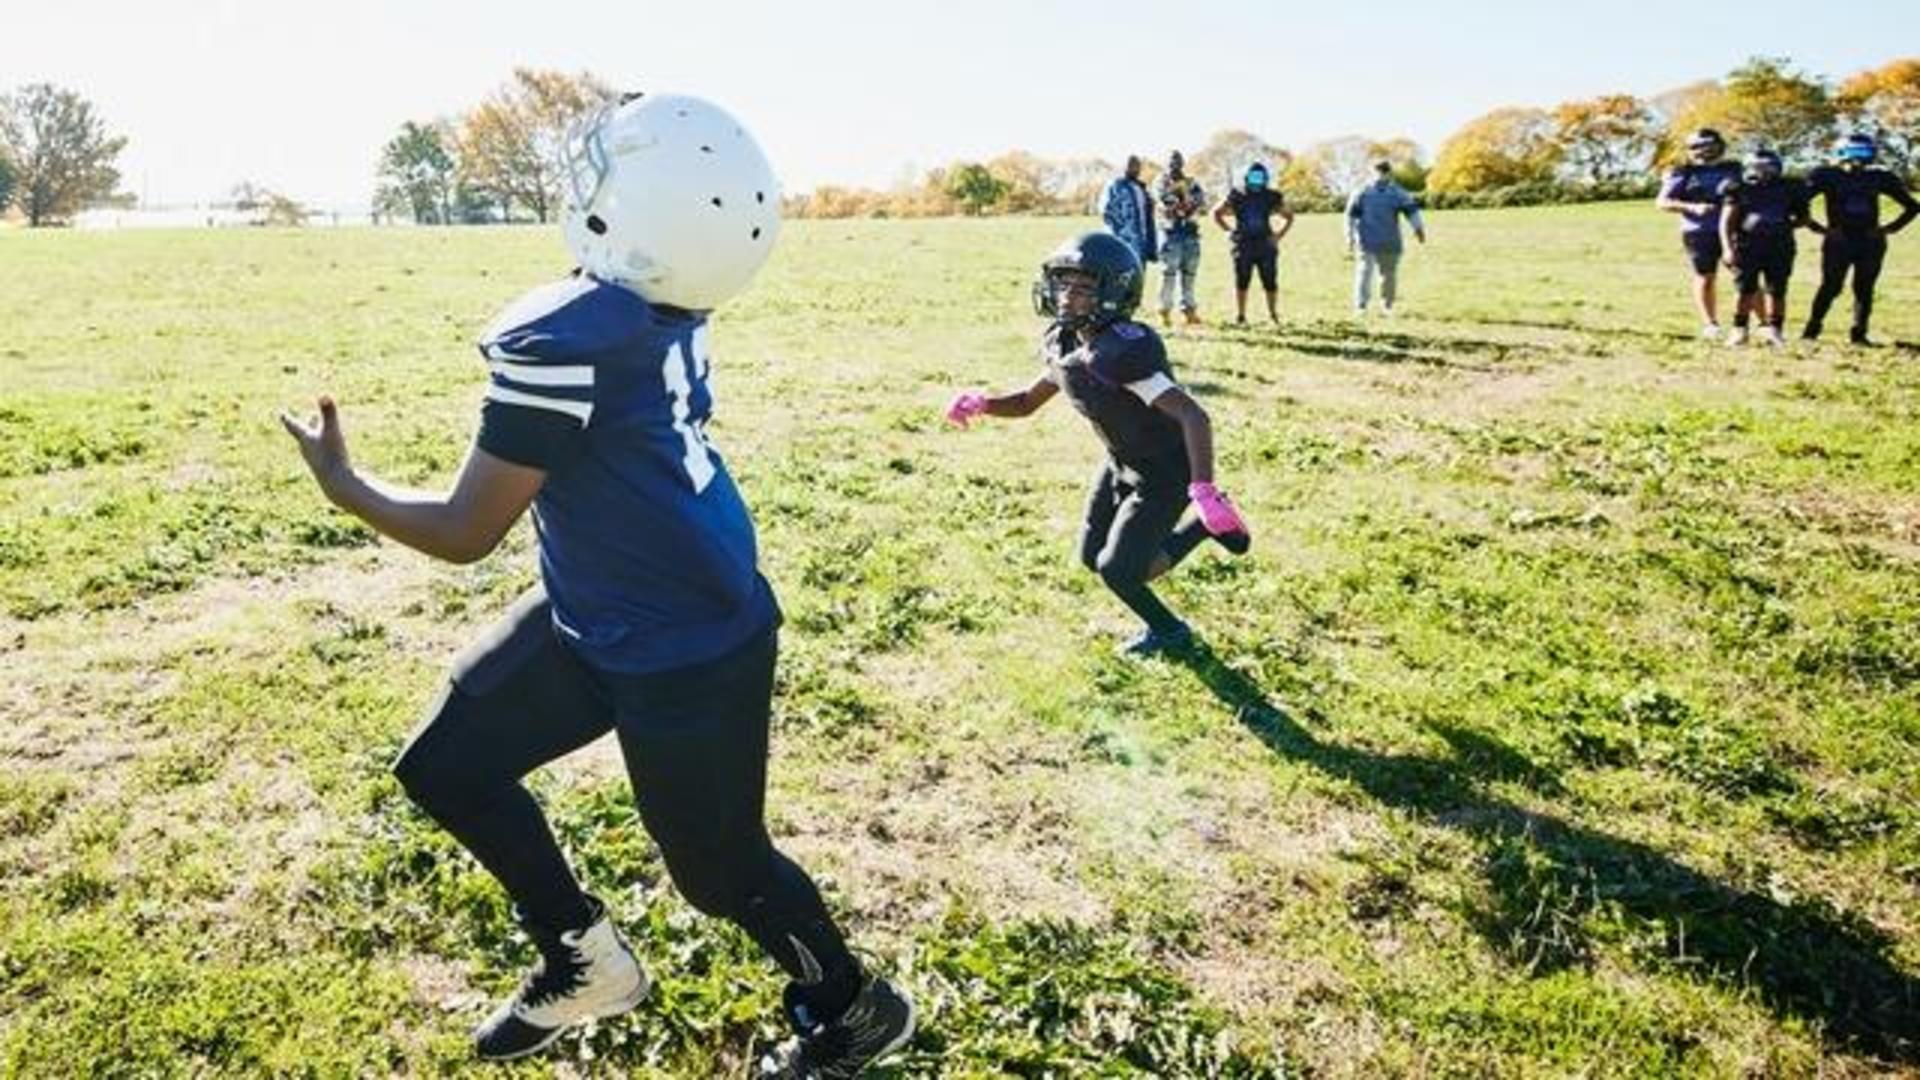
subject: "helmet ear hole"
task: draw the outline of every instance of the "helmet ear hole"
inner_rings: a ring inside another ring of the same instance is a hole
[[[585,224],[586,228],[595,235],[606,235],[608,227],[605,221],[597,215],[589,215],[586,219]]]

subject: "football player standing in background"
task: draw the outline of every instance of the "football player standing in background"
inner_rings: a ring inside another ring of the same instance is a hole
[[[1743,179],[1727,187],[1720,227],[1721,244],[1738,292],[1731,345],[1746,344],[1750,319],[1758,311],[1762,320],[1762,339],[1769,347],[1782,347],[1787,288],[1796,255],[1795,229],[1807,224],[1808,192],[1802,180],[1785,176],[1782,157],[1770,149],[1757,150]]]
[[[475,1031],[476,1051],[487,1059],[515,1058],[544,1048],[571,1025],[633,1009],[650,985],[603,903],[582,891],[522,776],[612,730],[617,736],[643,821],[682,896],[696,909],[738,924],[789,976],[784,1005],[799,1038],[763,1068],[778,1078],[848,1077],[911,1037],[912,1006],[892,985],[862,970],[808,875],[772,845],[763,816],[779,610],[759,568],[753,520],[703,427],[710,413],[708,312],[744,289],[767,257],[778,230],[779,187],[758,145],[728,113],[696,97],[644,96],[610,106],[581,129],[568,149],[563,233],[581,271],[523,296],[499,317],[480,342],[491,373],[474,444],[449,493],[401,490],[359,472],[350,461],[336,405],[322,397],[318,422],[282,417],[326,497],[389,537],[434,557],[465,563],[486,556],[531,505],[543,578],[454,665],[450,682],[393,767],[406,792],[503,885],[541,958],[522,986]]]
[[[1142,296],[1142,266],[1128,246],[1105,232],[1093,232],[1068,241],[1045,260],[1035,290],[1036,308],[1054,320],[1041,341],[1044,370],[1027,388],[998,396],[972,390],[959,394],[947,409],[948,420],[962,426],[981,414],[1014,419],[1030,415],[1062,391],[1090,422],[1109,452],[1091,487],[1079,558],[1146,625],[1124,648],[1138,656],[1183,652],[1192,642],[1192,630],[1159,600],[1148,583],[1174,567],[1210,536],[1237,555],[1247,552],[1251,538],[1236,509],[1214,484],[1212,428],[1205,410],[1174,381],[1162,341],[1153,329],[1130,319]],[[1198,514],[1183,526],[1178,524],[1190,502]]]
[[[1813,223],[1814,230],[1825,234],[1822,249],[1822,277],[1802,337],[1814,341],[1820,336],[1825,318],[1851,271],[1855,312],[1849,338],[1855,345],[1870,345],[1869,329],[1874,293],[1887,251],[1887,238],[1905,228],[1920,212],[1920,205],[1894,172],[1874,165],[1879,147],[1871,136],[1856,133],[1842,141],[1835,151],[1836,163],[1815,169],[1807,178],[1812,194],[1824,198],[1825,224]],[[1901,206],[1901,214],[1889,225],[1880,225],[1880,199],[1885,196]]]
[[[1726,142],[1717,130],[1701,128],[1688,140],[1688,161],[1668,171],[1655,204],[1660,210],[1679,214],[1681,238],[1693,276],[1693,294],[1702,324],[1701,337],[1717,341],[1722,333],[1717,314],[1717,277],[1723,257],[1720,238],[1720,218],[1724,189],[1739,181],[1742,170],[1739,162],[1725,158]]]

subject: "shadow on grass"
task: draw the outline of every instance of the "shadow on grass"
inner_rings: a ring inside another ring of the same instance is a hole
[[[1494,318],[1475,316],[1422,315],[1427,321],[1450,324],[1458,324],[1552,331],[1601,337],[1618,337],[1683,344],[1699,341],[1696,335],[1619,326],[1599,326],[1514,318]]]
[[[1222,339],[1244,348],[1388,365],[1406,364],[1487,374],[1500,371],[1497,365],[1514,355],[1538,353],[1534,347],[1517,343],[1455,337],[1424,337],[1406,333],[1336,325],[1290,325],[1279,329],[1237,330],[1220,335]],[[1475,354],[1487,357],[1487,362],[1461,360],[1454,354]]]
[[[1904,1065],[1920,1064],[1920,982],[1889,959],[1889,938],[1863,920],[1814,901],[1786,901],[1729,886],[1645,845],[1540,814],[1487,795],[1463,775],[1492,756],[1498,770],[1519,767],[1505,758],[1512,751],[1478,744],[1460,760],[1357,750],[1322,741],[1269,699],[1258,683],[1201,645],[1180,661],[1272,751],[1354,784],[1377,800],[1469,836],[1482,845],[1494,905],[1478,919],[1478,929],[1509,957],[1538,973],[1575,966],[1591,959],[1583,916],[1607,905],[1658,926],[1662,967],[1753,992],[1773,1011],[1817,1022],[1833,1043]],[[1463,736],[1456,730],[1442,735],[1458,751]]]

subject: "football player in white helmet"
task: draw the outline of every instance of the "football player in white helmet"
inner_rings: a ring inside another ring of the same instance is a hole
[[[336,405],[323,396],[317,422],[282,416],[325,496],[387,536],[432,556],[465,563],[485,556],[530,506],[537,526],[542,577],[463,657],[393,769],[411,799],[456,837],[504,887],[541,958],[525,981],[475,1032],[477,1053],[492,1060],[519,1057],[546,1047],[569,1026],[633,1009],[650,985],[605,905],[582,890],[521,777],[612,730],[632,778],[640,816],[680,892],[693,907],[739,924],[790,976],[784,1004],[799,1037],[765,1067],[776,1077],[849,1076],[911,1037],[914,1013],[906,997],[855,959],[808,874],[774,847],[762,815],[780,611],[759,569],[753,521],[704,425],[712,410],[708,313],[747,288],[778,236],[779,186],[758,144],[728,112],[697,97],[631,96],[593,115],[567,144],[564,234],[581,270],[513,302],[480,338],[489,378],[475,441],[450,493],[403,491],[364,474],[350,460]]]

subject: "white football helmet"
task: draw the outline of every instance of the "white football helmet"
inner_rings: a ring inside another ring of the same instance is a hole
[[[710,310],[743,291],[769,255],[779,230],[780,185],[757,142],[727,111],[693,96],[645,94],[607,106],[581,124],[568,139],[563,163],[567,181],[562,227],[566,243],[581,267],[597,277],[623,284],[651,302],[694,310]]]

